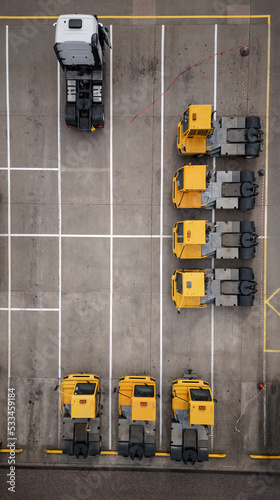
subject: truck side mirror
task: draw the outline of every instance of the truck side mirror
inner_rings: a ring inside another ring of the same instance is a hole
[[[59,387],[59,385],[55,385],[57,386],[54,388],[54,392],[55,390],[56,392]]]
[[[117,387],[114,387],[113,393],[116,393],[118,391]]]
[[[213,399],[214,402],[217,403],[218,403],[217,399]]]

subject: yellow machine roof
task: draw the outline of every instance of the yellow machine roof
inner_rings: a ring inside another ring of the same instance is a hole
[[[183,274],[183,297],[201,297],[205,296],[205,273],[202,271],[185,271],[181,274]]]
[[[207,165],[186,165],[182,168],[184,168],[184,190],[195,191],[202,191],[206,190],[206,171]]]
[[[184,227],[184,243],[187,244],[191,245],[198,244],[205,244],[206,234],[206,222],[208,221],[202,220],[185,220],[187,221],[183,221]]]
[[[207,130],[211,129],[211,118],[212,106],[210,105],[190,105],[189,108],[189,129]]]

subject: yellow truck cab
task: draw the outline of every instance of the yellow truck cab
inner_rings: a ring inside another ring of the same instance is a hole
[[[176,208],[201,208],[202,204],[201,197],[201,193],[207,189],[206,180],[206,175],[207,165],[195,165],[189,164],[178,169],[173,179],[172,186],[172,195],[173,203]]]
[[[190,105],[184,112],[178,124],[177,131],[177,146],[179,154],[187,154],[192,155],[201,154],[205,154],[207,150],[206,138],[213,130],[211,122],[212,106],[210,105]]]
[[[214,119],[215,113],[212,109],[212,105],[189,105],[180,119],[177,128],[177,148],[179,153],[183,155],[188,155],[201,156],[206,154],[213,157],[226,156],[242,156],[248,159],[258,157],[262,149],[263,137],[263,132],[261,129],[260,116],[235,117],[223,117],[219,120]]]
[[[203,308],[210,304],[217,306],[244,306],[248,307],[253,305],[255,295],[257,291],[257,284],[254,273],[251,268],[242,267],[236,269],[222,268],[199,270],[174,270],[172,277],[172,298],[179,312],[183,308]]]
[[[119,410],[118,439],[118,454],[126,457],[130,456],[133,460],[136,456],[140,460],[144,457],[149,457],[154,456],[156,451],[155,433],[156,421],[156,383],[154,378],[147,376],[126,376],[119,379],[119,389],[113,392],[118,392],[119,396],[118,406]]]
[[[172,382],[172,410],[170,455],[172,460],[181,461],[182,459],[186,465],[189,461],[193,464],[209,460],[208,447],[208,437],[210,433],[209,427],[214,425],[214,402],[210,388],[207,382],[198,379],[195,374],[190,373]]]
[[[100,380],[98,376],[90,374],[72,374],[64,377],[60,386],[55,388],[60,394],[60,408],[63,420],[63,453],[70,455],[75,455],[78,459],[81,454],[85,459],[88,455],[93,456],[100,453],[100,418],[99,414],[100,406]]]
[[[209,222],[205,220],[185,220],[174,223],[172,239],[172,245],[174,257],[180,259],[200,259],[213,257],[217,259],[251,259],[255,257],[258,241],[258,237],[255,225],[253,221],[227,221]]]

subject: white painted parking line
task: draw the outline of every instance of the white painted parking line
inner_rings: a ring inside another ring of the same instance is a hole
[[[164,50],[165,30],[165,26],[162,24],[161,37],[161,107],[161,146],[160,155],[161,177],[160,200],[160,381],[159,385],[160,401],[159,405],[160,407],[159,430],[159,444],[160,450],[162,445],[162,387],[163,365],[162,359],[163,355],[163,329],[162,325],[163,321],[163,302],[162,298],[163,280],[163,210],[163,176],[164,154]]]
[[[62,238],[111,238],[115,239],[122,238],[126,238],[130,239],[135,238],[142,238],[146,239],[157,238],[164,238],[171,239],[172,235],[127,235],[95,234],[59,234],[55,233],[51,234],[31,233],[13,233],[9,236],[14,237],[34,237],[38,238],[42,237],[49,238],[57,238],[61,237]],[[0,236],[8,236],[8,232],[4,234],[0,234]]]
[[[13,311],[36,312],[56,312],[60,310],[57,308],[14,308],[10,307],[12,308],[0,308],[0,311]]]
[[[61,326],[61,275],[61,254],[62,256],[61,247],[61,139],[60,116],[60,65],[57,61],[57,139],[58,177],[57,181],[58,183],[58,228],[59,248],[58,271],[58,382],[60,385],[61,379],[61,333],[62,335]],[[60,446],[60,434],[61,426],[60,409],[58,412],[58,446]],[[58,408],[60,408],[60,402],[58,402]]]
[[[52,171],[57,172],[58,169],[56,168],[51,168],[47,167],[45,168],[41,167],[37,168],[38,167],[33,168],[23,167],[10,167],[9,170],[12,171]],[[8,169],[8,167],[0,167],[0,171],[7,171]]]
[[[112,448],[112,345],[113,311],[113,49],[110,50],[110,294],[109,335],[109,450],[113,449]],[[113,28],[110,24],[110,40],[113,48]]]
[[[211,370],[211,388],[213,394],[214,392],[214,356],[215,346],[214,342],[215,328],[215,306],[213,303],[211,306]],[[219,25],[215,24],[214,35],[214,55],[215,53],[214,60],[214,94],[213,103],[214,111],[216,111],[217,103],[217,52],[218,26]],[[211,433],[211,449],[214,445],[214,430],[212,426]],[[215,223],[215,209],[212,209],[212,222]],[[216,159],[214,156],[213,161],[213,170],[216,171]],[[212,268],[214,268],[214,258],[212,258],[211,261]]]
[[[11,366],[11,197],[10,174],[10,123],[9,80],[9,28],[6,24],[6,100],[7,134],[7,170],[8,204],[8,389],[10,388]]]

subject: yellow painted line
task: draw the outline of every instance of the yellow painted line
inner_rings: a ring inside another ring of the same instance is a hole
[[[129,15],[125,16],[109,15],[99,15],[98,18],[103,19],[228,19],[235,18],[246,19],[250,18],[255,19],[267,19],[270,25],[270,15],[182,15],[175,16],[170,15],[154,16],[137,16]],[[35,19],[57,19],[59,16],[0,16],[0,19]]]
[[[100,455],[118,455],[118,452],[116,451],[102,451],[101,450]]]
[[[170,457],[170,453],[166,452],[156,452],[155,455],[157,457]]]
[[[266,303],[279,317],[280,315],[280,313],[273,307],[275,306],[272,306],[267,300]]]
[[[12,451],[9,449],[0,449],[0,453],[9,453]],[[14,451],[16,453],[20,453],[24,450],[22,449],[14,449],[16,450],[11,450]]]
[[[209,458],[224,458],[228,455],[225,454],[209,454]]]
[[[61,454],[64,452],[61,450],[55,450],[45,449],[45,453],[50,454]]]
[[[274,455],[276,456],[268,455],[249,455],[250,458],[255,459],[280,459],[280,455]]]
[[[278,288],[266,301],[267,305],[268,303],[280,290],[280,288]]]

